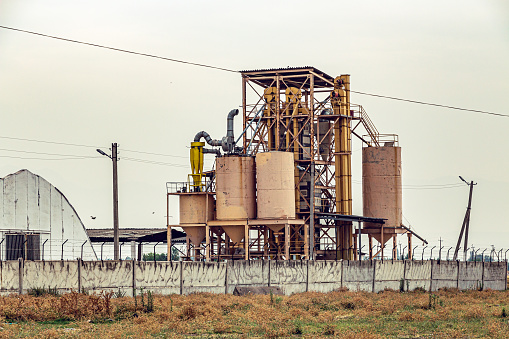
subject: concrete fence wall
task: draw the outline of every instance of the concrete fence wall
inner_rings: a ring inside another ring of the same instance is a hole
[[[417,288],[434,291],[443,288],[505,290],[507,287],[505,262],[486,263],[479,262],[433,261],[268,261],[261,260],[251,261],[231,261],[218,263],[200,262],[146,262],[124,261],[20,261],[0,261],[0,295],[12,293],[25,293],[34,288],[55,288],[62,292],[85,290],[90,292],[111,291],[120,291],[130,295],[141,289],[163,294],[186,294],[198,292],[225,293],[232,293],[236,286],[252,287],[257,286],[277,286],[287,295],[308,291],[327,292],[343,288],[355,291],[379,292],[386,289],[399,290],[413,290]]]

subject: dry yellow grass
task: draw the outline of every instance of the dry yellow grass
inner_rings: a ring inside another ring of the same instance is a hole
[[[509,331],[508,318],[502,316],[504,308],[509,315],[509,294],[504,291],[466,291],[448,290],[434,293],[418,292],[401,293],[392,291],[377,293],[338,291],[325,294],[312,292],[297,294],[287,297],[218,295],[203,293],[186,296],[154,296],[154,311],[149,313],[139,298],[112,298],[111,294],[97,296],[72,293],[59,296],[44,296],[40,297],[15,295],[0,298],[0,338],[25,337],[48,338],[168,338],[198,337],[225,338],[331,337],[344,338],[434,338],[439,336],[445,338],[506,338]],[[147,296],[143,299],[146,307]]]

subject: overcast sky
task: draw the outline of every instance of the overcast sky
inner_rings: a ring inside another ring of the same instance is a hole
[[[238,70],[311,65],[332,76],[350,73],[352,90],[501,113],[509,115],[509,6],[507,1],[251,1],[37,1],[1,0],[0,5],[0,25],[151,54]],[[207,130],[215,139],[225,135],[227,112],[241,104],[241,78],[239,74],[203,68],[107,50],[0,29],[0,178],[24,168],[45,178],[62,191],[74,206],[87,228],[112,227],[111,161],[94,151],[98,146],[107,152],[113,141],[119,143],[120,227],[165,227],[167,181],[185,181],[189,171],[188,148],[196,131]],[[447,247],[455,244],[467,205],[468,187],[432,189],[430,185],[460,184],[458,175],[478,183],[474,190],[470,243],[477,247],[509,248],[509,175],[508,142],[509,118],[439,108],[352,94],[352,102],[363,105],[380,132],[399,134],[403,163],[403,211],[405,223],[435,245],[441,236]],[[361,142],[353,140],[354,214],[362,214],[361,181]],[[85,147],[13,140],[9,137],[92,146]],[[173,203],[171,213],[173,222],[178,222],[178,211]],[[241,131],[241,118],[236,121],[236,133]],[[160,156],[131,151],[165,154]]]

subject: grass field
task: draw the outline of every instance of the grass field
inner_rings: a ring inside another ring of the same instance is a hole
[[[422,291],[404,293],[389,291],[377,293],[338,291],[325,294],[312,292],[287,296],[249,296],[217,295],[204,293],[185,296],[154,296],[146,292],[136,298],[124,297],[118,294],[88,295],[77,293],[58,295],[45,294],[41,296],[15,295],[0,298],[0,338],[32,337],[41,338],[182,338],[186,337],[221,338],[335,337],[346,338],[509,338],[509,293],[505,291],[468,291],[444,290],[432,294]]]

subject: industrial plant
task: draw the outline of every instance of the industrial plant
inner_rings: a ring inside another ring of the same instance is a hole
[[[399,234],[407,234],[408,256],[412,256],[412,235],[418,236],[402,223],[401,152],[397,135],[380,133],[361,105],[350,103],[350,75],[331,76],[313,67],[304,67],[242,71],[242,108],[230,110],[226,118],[226,136],[214,140],[206,131],[194,131],[194,138],[190,137],[190,154],[191,172],[185,180],[167,182],[167,205],[171,196],[179,196],[179,225],[171,225],[168,218],[168,246],[171,247],[171,228],[180,227],[186,232],[187,256],[182,259],[200,261],[220,261],[224,259],[274,259],[278,260],[305,259],[315,260],[328,259],[361,260],[362,252],[362,233],[368,236],[366,259],[384,255],[384,245],[392,239],[394,245]],[[362,172],[363,216],[352,214],[352,136],[362,140]],[[204,156],[216,157],[213,168],[204,169]],[[242,119],[242,131],[236,134],[233,127],[235,118]],[[373,250],[374,239],[380,245],[378,251]],[[396,257],[396,245],[391,256]]]

